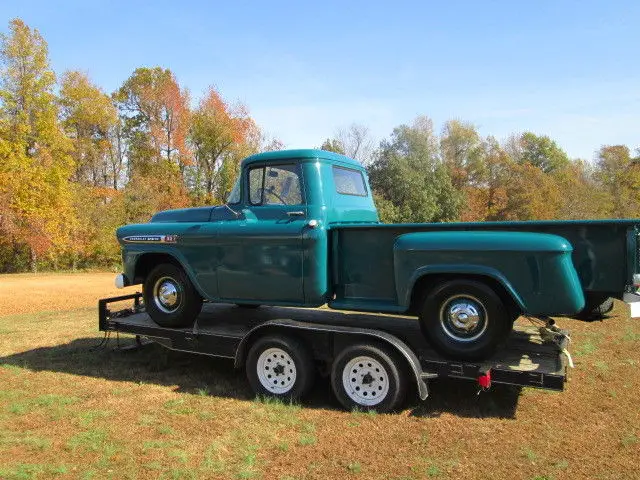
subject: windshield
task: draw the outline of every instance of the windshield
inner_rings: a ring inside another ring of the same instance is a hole
[[[241,184],[240,182],[241,176],[239,176],[231,192],[227,198],[227,203],[230,204],[235,204],[240,203],[240,198]]]

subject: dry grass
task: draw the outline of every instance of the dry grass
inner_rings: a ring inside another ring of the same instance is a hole
[[[35,313],[45,311],[51,311],[70,310],[91,305],[97,305],[98,299],[109,296],[121,295],[135,292],[137,287],[131,287],[121,290],[115,288],[114,281],[116,273],[101,273],[33,274],[6,274],[0,275],[0,284],[2,288],[0,295],[0,316],[24,313]]]
[[[569,479],[593,478],[612,479],[639,479],[640,429],[640,320],[629,320],[624,304],[618,304],[612,318],[594,325],[561,319],[573,332],[576,367],[564,393],[496,388],[478,398],[472,385],[459,382],[432,382],[431,397],[424,403],[412,401],[403,412],[390,415],[340,411],[330,394],[327,381],[319,379],[313,393],[302,406],[254,400],[242,372],[233,372],[229,363],[152,348],[132,353],[89,349],[99,341],[95,303],[98,297],[115,293],[111,285],[113,274],[39,275],[0,276],[0,396],[0,478],[218,478],[305,479],[350,478],[420,479],[424,478]]]

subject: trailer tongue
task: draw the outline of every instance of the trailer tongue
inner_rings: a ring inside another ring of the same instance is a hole
[[[370,408],[381,412],[395,409],[403,402],[410,381],[415,382],[419,397],[424,400],[428,395],[428,381],[440,378],[452,378],[478,382],[479,389],[488,389],[495,383],[562,391],[567,377],[567,367],[570,361],[567,350],[568,333],[555,327],[516,327],[503,346],[488,360],[480,362],[451,361],[436,353],[423,339],[418,322],[414,318],[376,315],[320,309],[315,310],[279,307],[264,307],[250,311],[228,304],[206,304],[193,327],[177,329],[158,326],[144,311],[140,293],[131,295],[102,299],[99,303],[99,329],[107,333],[116,332],[135,335],[173,350],[226,358],[233,360],[235,368],[245,367],[248,379],[256,394],[292,399],[303,397],[310,389],[318,371],[329,373],[334,394],[345,408]],[[113,310],[109,307],[121,301],[133,301],[132,308]]]

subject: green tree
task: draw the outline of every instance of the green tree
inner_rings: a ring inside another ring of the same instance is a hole
[[[463,198],[461,192],[454,188],[446,168],[439,158],[438,139],[434,134],[431,120],[426,117],[417,117],[412,126],[402,125],[395,128],[389,140],[382,140],[377,157],[370,167],[369,171],[372,187],[378,197],[392,204],[394,208],[387,208],[391,221],[429,222],[434,221],[450,221],[458,219]]]
[[[531,132],[526,132],[519,136],[512,138],[510,144],[509,153],[514,160],[518,163],[528,163],[538,168],[544,172],[549,173],[557,169],[565,167],[569,164],[569,159],[566,153],[559,147],[557,143],[547,136],[539,136]]]
[[[345,153],[344,149],[341,143],[336,139],[326,139],[320,147],[320,149],[327,151],[336,153],[344,155]]]

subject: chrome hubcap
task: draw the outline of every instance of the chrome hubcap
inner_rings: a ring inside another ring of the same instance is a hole
[[[344,390],[348,397],[356,403],[365,406],[373,406],[378,404],[385,399],[389,391],[389,379],[387,371],[379,361],[369,356],[358,356],[350,360],[344,367],[342,378]]]
[[[448,313],[449,321],[457,328],[469,332],[476,328],[480,320],[480,316],[476,307],[474,304],[462,302],[461,303],[457,303],[450,307]]]
[[[263,351],[258,358],[257,363],[257,372],[258,378],[262,386],[269,391],[276,394],[287,394],[293,387],[297,377],[297,370],[293,359],[287,352],[279,348],[270,348]]]
[[[480,300],[470,295],[459,295],[450,298],[447,302],[444,303],[440,313],[440,321],[444,331],[449,337],[457,341],[464,342],[469,342],[478,339],[486,330],[488,323],[488,318],[486,310]]]
[[[177,281],[170,277],[161,277],[156,283],[154,287],[154,301],[157,307],[162,311],[166,313],[171,313],[177,310],[180,305],[181,297],[181,291]]]

